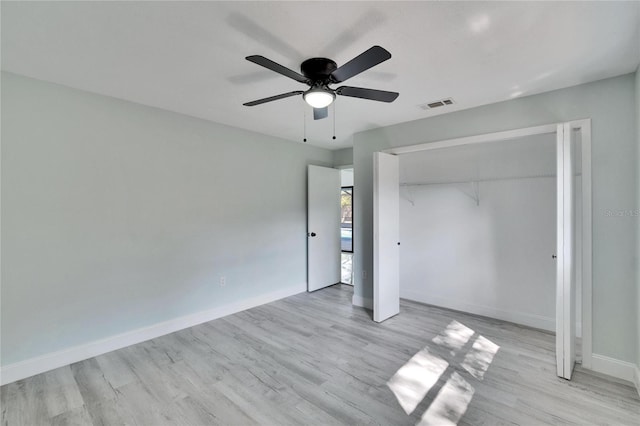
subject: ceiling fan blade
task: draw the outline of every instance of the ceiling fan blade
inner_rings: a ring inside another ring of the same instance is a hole
[[[314,108],[314,120],[317,120],[327,118],[328,114],[328,107],[323,107],[325,108]]]
[[[247,56],[246,59],[247,60],[290,78],[302,83],[307,83],[308,79],[302,75],[271,60],[259,55],[253,55],[251,56]]]
[[[371,100],[385,102],[393,102],[399,95],[399,93],[379,90],[373,89],[361,88],[349,86],[342,86],[337,88],[335,92],[339,95],[358,98]]]
[[[333,82],[337,83],[342,82],[366,70],[391,58],[391,54],[386,50],[379,46],[373,46],[373,47],[364,52],[335,70],[331,75]]]
[[[301,94],[304,92],[302,91],[294,91],[290,92],[261,99],[242,104],[245,106],[253,106],[258,105],[269,102],[285,98]]]

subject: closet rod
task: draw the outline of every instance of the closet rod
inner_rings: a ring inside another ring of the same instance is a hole
[[[438,185],[459,184],[463,184],[473,182],[485,182],[505,180],[519,180],[541,178],[555,178],[557,174],[549,174],[547,175],[525,176],[520,177],[504,178],[472,179],[463,180],[459,181],[443,182],[429,182],[407,183],[400,183],[400,186],[421,186]],[[581,176],[582,174],[580,173],[574,176]]]

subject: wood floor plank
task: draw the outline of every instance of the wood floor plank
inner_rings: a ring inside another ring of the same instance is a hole
[[[105,378],[112,388],[117,388],[136,381],[139,379],[126,361],[124,356],[124,351],[116,351],[101,355],[95,358],[101,371],[103,372]]]
[[[92,405],[87,411],[91,419],[91,423],[95,426],[123,426],[132,422],[125,422],[126,414],[123,405],[116,399],[109,399]]]
[[[84,403],[76,382],[72,372],[70,366],[65,366],[45,373],[43,374],[44,382],[40,390],[49,417],[53,417],[75,410],[80,410]]]
[[[42,397],[45,384],[45,379],[44,374],[42,374],[3,386],[0,390],[0,400],[2,408],[2,425],[47,424],[49,417],[45,401]]]
[[[86,406],[90,406],[106,400],[118,398],[115,391],[105,378],[103,373],[99,366],[98,362],[94,357],[71,365],[71,368],[80,393]]]
[[[428,424],[435,419],[455,419],[459,425],[528,425],[557,424],[640,425],[640,399],[632,385],[577,367],[571,382],[555,377],[555,337],[549,333],[501,321],[401,300],[401,314],[380,324],[373,322],[369,311],[351,305],[352,287],[339,285],[315,292],[300,294],[0,387],[3,425],[253,425],[357,425],[361,424],[400,425]],[[437,377],[427,378],[434,370],[429,364],[434,359],[446,366]]]
[[[51,416],[50,424],[53,426],[84,426],[92,424],[91,418],[88,412],[84,406],[79,406],[81,407],[74,408],[52,417]]]

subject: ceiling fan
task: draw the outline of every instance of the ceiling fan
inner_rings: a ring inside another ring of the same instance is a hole
[[[342,82],[391,58],[391,53],[379,46],[374,46],[361,54],[339,67],[333,60],[325,58],[311,58],[304,61],[300,67],[302,74],[294,71],[260,55],[254,55],[246,57],[247,60],[302,83],[307,84],[311,88],[305,91],[299,90],[281,94],[245,103],[244,106],[253,106],[285,98],[302,94],[303,98],[314,110],[314,120],[322,119],[328,117],[328,107],[335,99],[337,95],[346,96],[384,102],[393,102],[400,93],[372,89],[347,86],[341,86],[335,89],[330,88],[329,85]]]

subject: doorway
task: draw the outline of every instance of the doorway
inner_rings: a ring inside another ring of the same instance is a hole
[[[309,165],[307,179],[307,275],[307,290],[311,292],[339,283],[353,285],[353,195],[354,191],[352,167],[338,169],[313,165]]]
[[[392,259],[399,241],[399,231],[394,235],[388,235],[389,220],[393,221],[394,212],[388,213],[389,202],[399,198],[399,178],[395,178],[395,187],[390,187],[387,176],[398,176],[399,157],[463,146],[471,147],[493,142],[512,143],[511,148],[519,138],[548,136],[555,137],[557,186],[557,243],[552,253],[543,253],[551,259],[552,254],[557,265],[555,288],[555,323],[558,376],[570,379],[575,359],[576,304],[581,282],[582,332],[582,363],[588,369],[591,364],[591,180],[590,157],[590,119],[573,122],[536,127],[397,148],[374,154],[374,275],[374,300],[374,316],[378,322],[398,313],[393,295],[400,295],[399,286],[400,276],[398,266],[387,260],[390,254]],[[467,179],[464,190],[471,201],[483,196],[478,194],[478,183],[473,184],[473,179]],[[385,311],[384,315],[375,315],[376,308]],[[386,200],[382,203],[375,203],[381,197]],[[525,161],[519,168],[528,166]],[[581,182],[576,178],[581,174]],[[377,216],[385,220],[376,220]]]
[[[341,249],[341,284],[353,285],[353,197],[354,193],[353,176],[353,168],[345,168],[340,170],[341,180],[341,194],[340,198],[341,214],[340,227]]]
[[[307,291],[312,292],[336,284],[340,282],[340,235],[339,231],[340,223],[340,174],[337,169],[313,165],[309,165],[307,175]]]

